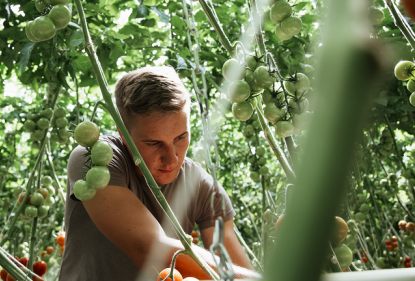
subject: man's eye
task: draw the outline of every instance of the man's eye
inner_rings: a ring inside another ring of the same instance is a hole
[[[148,146],[155,146],[159,144],[156,142],[154,143],[147,143]]]

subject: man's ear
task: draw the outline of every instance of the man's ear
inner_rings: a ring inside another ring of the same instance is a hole
[[[119,134],[122,139],[123,143],[128,147],[128,145],[122,134],[119,129],[117,125],[116,127]]]

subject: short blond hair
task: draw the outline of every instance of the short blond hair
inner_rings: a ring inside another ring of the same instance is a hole
[[[156,113],[166,114],[181,111],[185,106],[190,108],[190,95],[180,79],[174,68],[165,66],[159,67],[146,67],[127,73],[117,82],[115,90],[116,105],[127,128],[129,128],[128,124],[130,119],[137,115],[150,115]]]

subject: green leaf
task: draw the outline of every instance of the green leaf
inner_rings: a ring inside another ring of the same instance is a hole
[[[171,22],[172,26],[176,27],[179,30],[183,30],[186,25],[185,21],[181,18],[177,16],[173,16]]]
[[[186,62],[184,58],[177,54],[176,57],[177,55],[177,65],[176,69],[187,69],[188,67]]]
[[[154,27],[156,24],[156,20],[154,19],[145,19],[141,21],[140,24],[147,27]]]
[[[140,5],[138,8],[138,9],[137,13],[136,18],[145,18],[149,15],[149,11],[148,7],[144,5]]]
[[[294,7],[293,8],[294,11],[299,12],[309,3],[307,2],[301,2],[299,3]]]
[[[121,41],[118,41],[111,45],[111,51],[109,55],[109,58],[114,61],[117,61],[119,57],[123,56],[125,53],[123,49]]]
[[[160,19],[163,23],[167,24],[169,23],[169,19],[170,19],[168,15],[167,15],[162,11],[158,9],[159,8],[153,6],[152,8],[151,6],[151,10],[152,10],[158,15]]]
[[[30,58],[31,53],[35,44],[34,42],[29,42],[28,44],[27,42],[21,51],[20,66],[20,72],[22,75],[25,69]]]
[[[77,46],[83,43],[84,42],[84,38],[83,31],[81,30],[75,30],[71,35],[69,41],[69,48],[72,50],[74,50],[76,46]]]
[[[311,14],[307,14],[303,16],[302,15],[301,19],[304,24],[309,24],[313,23],[317,21],[318,17],[319,16]]]
[[[65,74],[63,72],[61,68],[58,72],[57,76],[60,83],[67,89],[71,89],[67,82],[65,78]]]
[[[73,67],[78,71],[80,71],[86,73],[87,73],[90,68],[91,68],[91,64],[89,59],[87,56],[83,55],[75,59],[72,63]]]
[[[205,13],[204,14],[203,10],[199,10],[195,15],[195,17],[194,15],[196,21],[199,22],[207,21],[208,20]]]
[[[74,28],[82,29],[80,26],[72,22],[70,22],[69,21],[68,26],[76,27]]]

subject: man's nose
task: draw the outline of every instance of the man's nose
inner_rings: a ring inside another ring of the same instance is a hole
[[[163,154],[161,157],[163,164],[167,166],[166,168],[171,169],[173,169],[178,163],[178,158],[176,154],[176,150],[174,146],[172,145],[170,146],[165,146],[165,149],[163,150]]]

